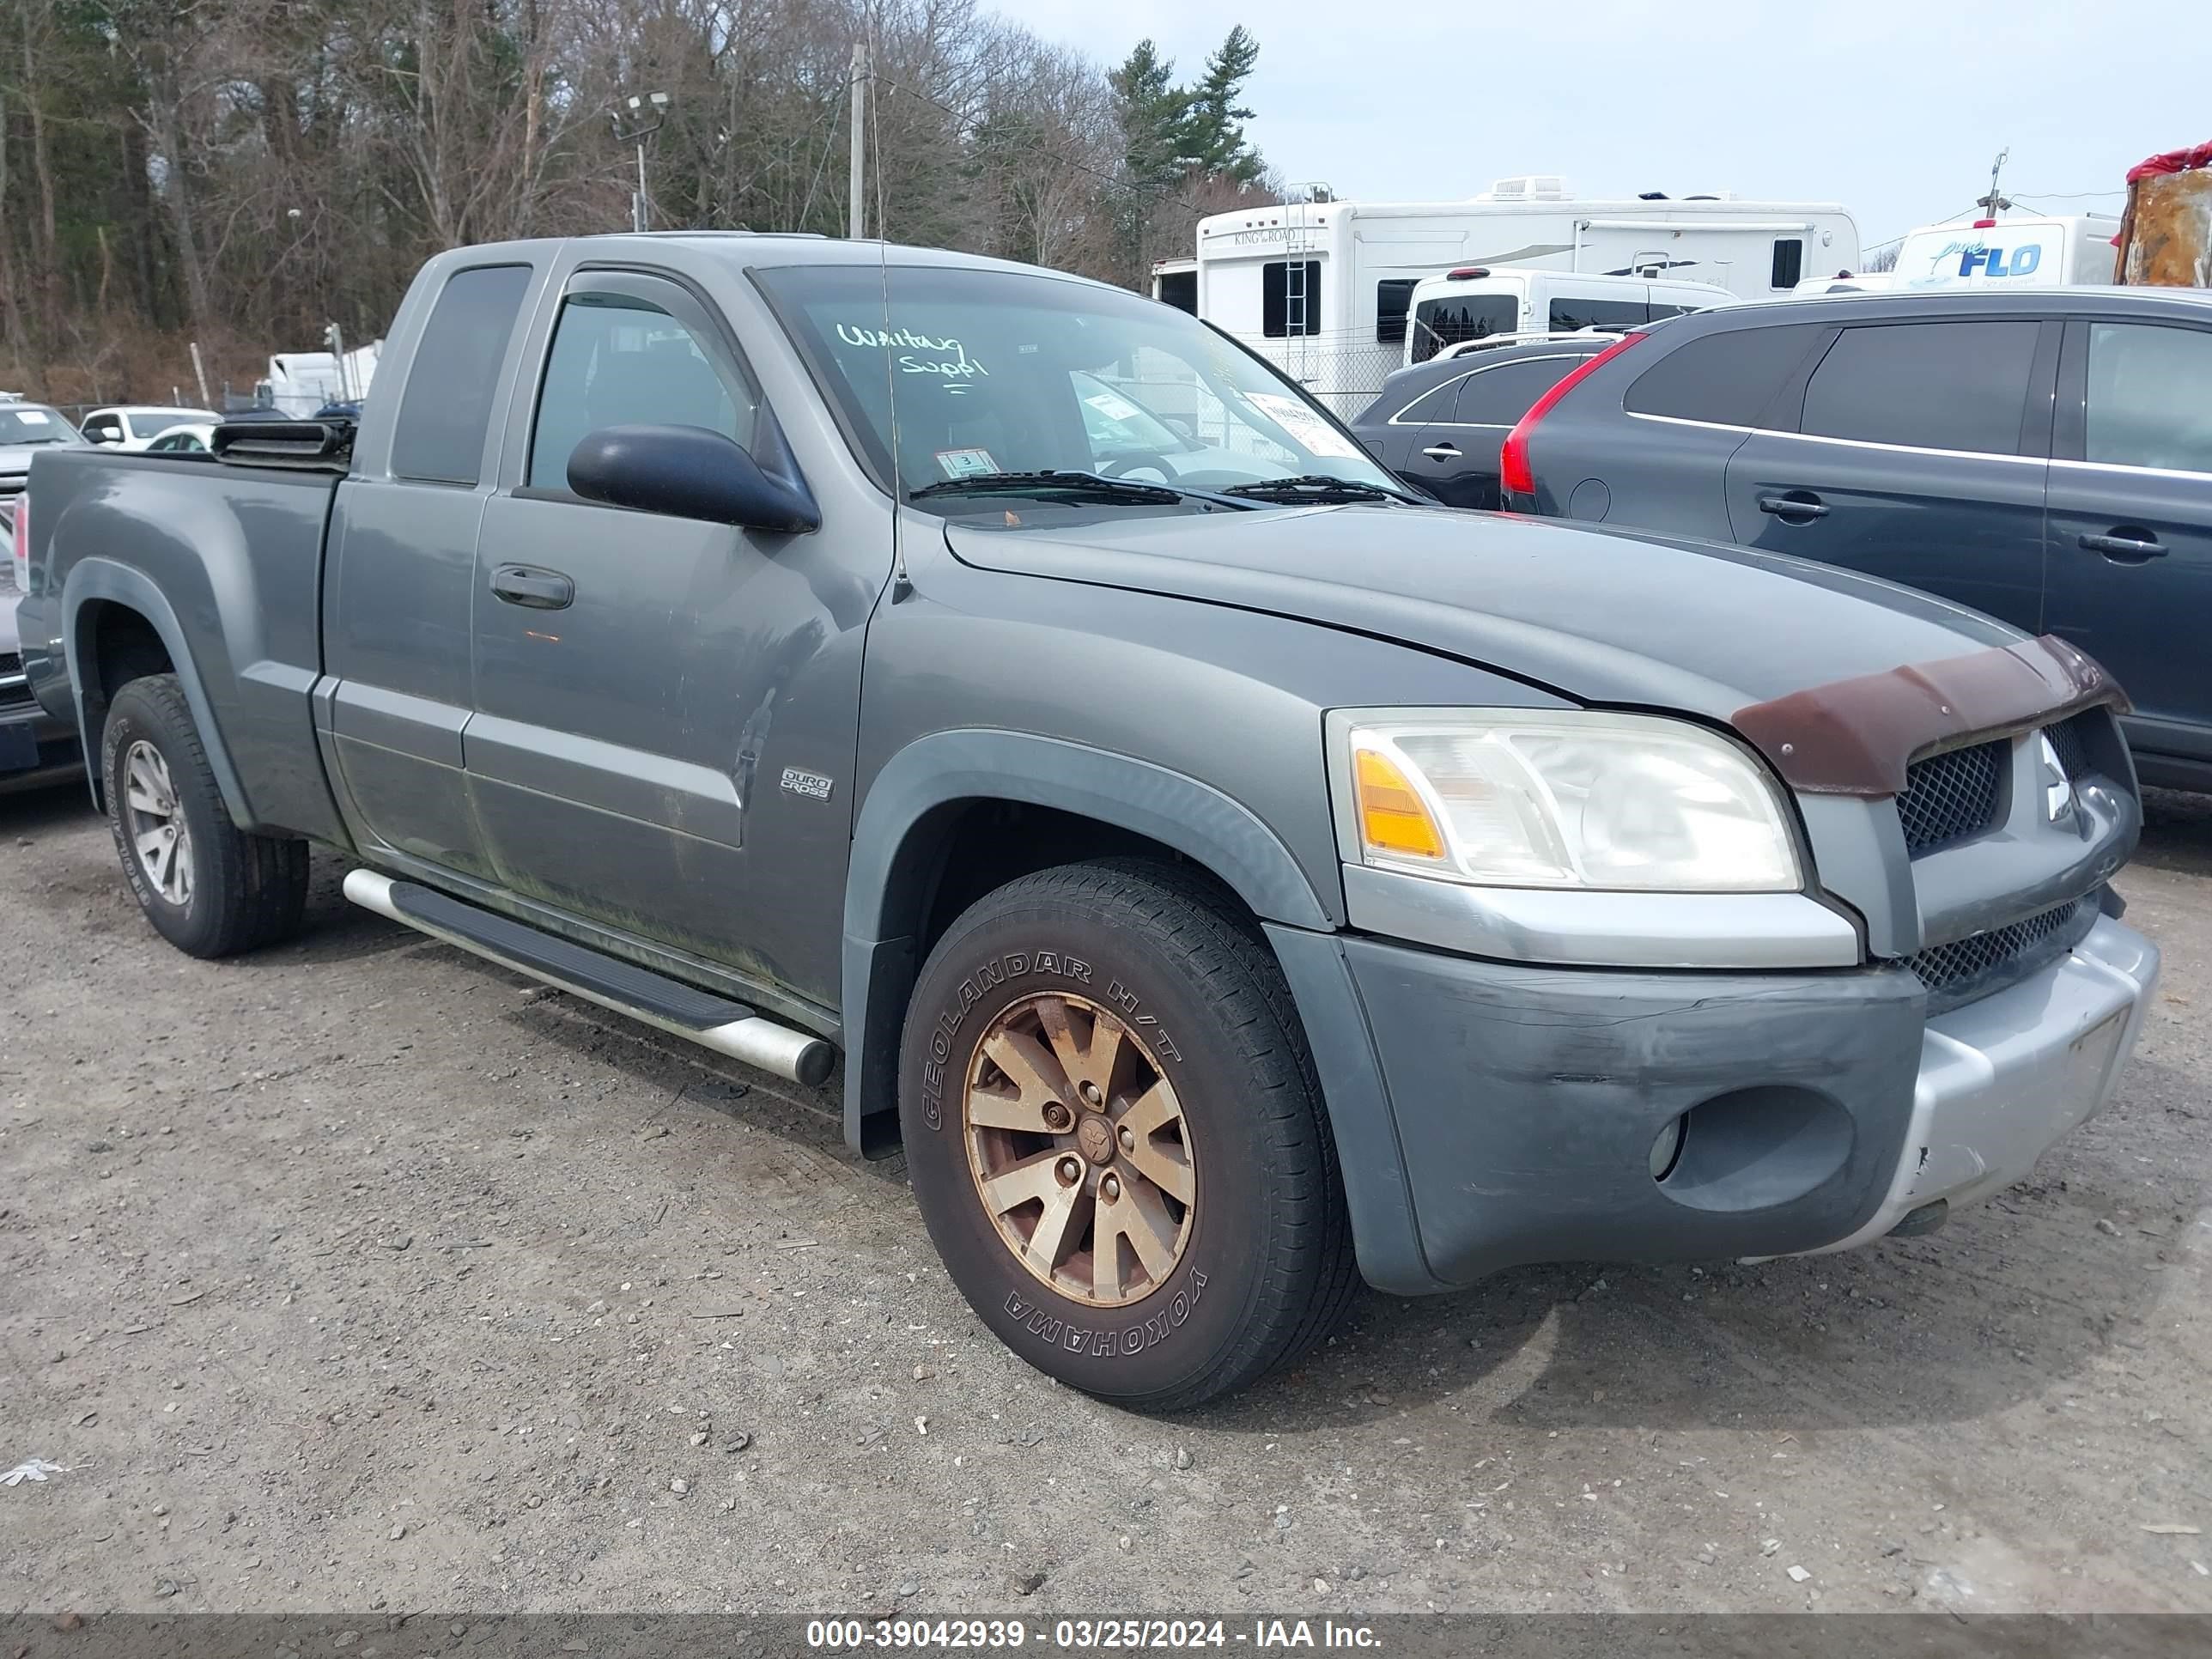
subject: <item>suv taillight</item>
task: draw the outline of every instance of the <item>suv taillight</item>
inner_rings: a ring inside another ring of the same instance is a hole
[[[1504,441],[1500,455],[1500,480],[1502,490],[1510,495],[1534,496],[1534,483],[1528,455],[1528,442],[1534,428],[1569,392],[1605,362],[1644,338],[1642,334],[1632,333],[1591,356],[1570,372],[1538,398]]]
[[[12,553],[15,583],[18,592],[27,594],[29,588],[29,568],[28,496],[26,491],[17,496],[14,507]]]

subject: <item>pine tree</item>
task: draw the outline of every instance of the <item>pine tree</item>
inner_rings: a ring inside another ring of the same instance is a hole
[[[1240,25],[1233,27],[1219,47],[1207,58],[1205,76],[1182,95],[1184,101],[1178,145],[1187,166],[1248,185],[1258,182],[1265,168],[1261,158],[1245,138],[1243,123],[1253,118],[1254,111],[1239,104],[1240,95],[1255,65],[1259,47],[1251,35]]]

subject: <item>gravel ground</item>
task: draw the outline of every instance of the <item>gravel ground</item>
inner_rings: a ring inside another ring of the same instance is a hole
[[[842,1149],[831,1098],[736,1070],[348,907],[320,860],[310,932],[292,947],[221,965],[185,959],[144,927],[80,792],[0,799],[0,1469],[41,1457],[64,1471],[0,1487],[0,1610],[629,1609],[967,1613],[1717,1609],[2212,1610],[2212,1425],[2207,1422],[2212,970],[2212,802],[2163,797],[2124,893],[2167,954],[2160,998],[2116,1103],[2020,1186],[1939,1233],[1836,1259],[1649,1270],[1567,1267],[1516,1273],[1449,1299],[1364,1299],[1342,1337],[1304,1368],[1222,1407],[1169,1422],[1131,1417],[1050,1385],[982,1334],[936,1263],[894,1162],[864,1164]]]

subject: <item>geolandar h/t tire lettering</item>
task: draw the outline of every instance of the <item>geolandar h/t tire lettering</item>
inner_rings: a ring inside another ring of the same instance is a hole
[[[101,763],[111,829],[131,889],[152,926],[173,945],[196,957],[217,957],[276,942],[298,930],[309,878],[306,842],[243,834],[229,817],[178,678],[167,674],[131,680],[114,696],[102,734]]]
[[[982,898],[949,928],[922,969],[904,1028],[899,1080],[902,1139],[918,1204],[949,1273],[981,1317],[1015,1352],[1046,1373],[1104,1400],[1145,1410],[1186,1408],[1237,1389],[1300,1353],[1334,1327],[1358,1284],[1333,1145],[1288,991],[1268,951],[1212,884],[1170,866],[1119,860],[1060,867],[1020,879]]]

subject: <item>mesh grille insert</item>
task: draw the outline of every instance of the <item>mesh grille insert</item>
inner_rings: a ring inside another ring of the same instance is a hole
[[[1925,950],[1907,958],[1907,964],[1931,993],[1940,994],[2007,966],[2014,965],[2061,936],[2097,899],[2092,894],[1987,933]]]
[[[2002,739],[1952,750],[1913,763],[1908,767],[1906,787],[1895,799],[1909,854],[1914,857],[1983,833],[1993,824],[1998,811],[2001,782],[2009,749],[2009,742]]]
[[[2087,738],[2081,728],[2082,722],[2098,717],[2093,711],[2046,728],[2044,734],[2049,740],[2069,780],[2079,780],[2091,771]]]

